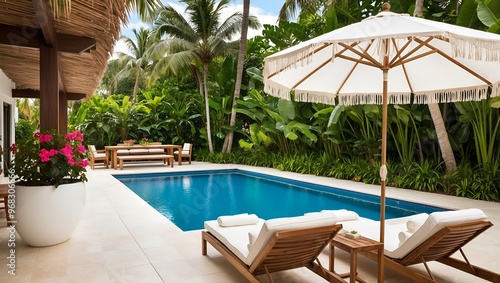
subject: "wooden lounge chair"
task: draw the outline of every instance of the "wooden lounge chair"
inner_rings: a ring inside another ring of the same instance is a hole
[[[213,221],[209,225],[205,222],[206,231],[202,231],[202,254],[207,255],[207,241],[227,259],[238,271],[244,275],[249,282],[261,282],[257,275],[266,274],[269,281],[274,282],[270,273],[304,267],[306,267],[330,282],[344,282],[340,277],[322,266],[318,259],[319,255],[341,229],[343,225],[335,224],[335,218],[330,216],[330,220],[322,219],[311,220],[314,216],[302,216],[297,217],[274,219],[261,224],[262,228],[255,238],[255,243],[245,252],[247,245],[230,242],[231,238],[236,241],[250,238],[245,233],[249,229],[243,226],[227,228],[228,232],[222,231],[226,228],[217,228]],[[259,227],[253,227],[254,231]]]
[[[408,243],[404,242],[394,251],[385,251],[384,261],[384,265],[417,282],[438,282],[432,273],[430,268],[427,263],[432,261],[436,261],[492,282],[500,282],[500,274],[485,269],[471,264],[469,260],[466,256],[462,248],[468,243],[493,225],[490,221],[486,221],[481,215],[482,211],[475,209],[439,213],[451,215],[456,212],[459,216],[462,212],[467,211],[465,215],[456,217],[450,221],[440,221],[438,217],[432,220],[433,214],[429,215],[429,217],[424,223],[411,237],[407,239]],[[407,267],[416,264],[424,264],[428,275]],[[373,260],[377,261],[377,254],[372,252],[365,252],[364,255]],[[464,260],[451,256],[458,251],[459,251]],[[411,239],[413,237],[421,237],[424,239],[419,240]],[[402,252],[397,250],[403,248]]]
[[[108,168],[109,164],[108,158],[106,154],[105,150],[96,150],[95,146],[93,145],[88,145],[88,147],[90,154],[90,163],[91,169],[94,169],[96,164],[96,161],[103,161],[103,165],[107,168]]]

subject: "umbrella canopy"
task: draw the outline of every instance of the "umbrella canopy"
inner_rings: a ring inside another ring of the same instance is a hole
[[[382,69],[387,68],[390,82],[387,91],[389,102],[397,104],[410,103],[413,93],[415,103],[451,102],[469,100],[479,100],[485,98],[489,87],[493,89],[492,96],[498,96],[500,56],[500,35],[490,33],[390,12],[383,12],[359,22],[330,32],[272,55],[265,58],[264,79],[266,93],[282,98],[290,99],[290,91],[295,91],[295,100],[299,101],[349,105],[354,104],[382,104]]]
[[[500,73],[500,35],[490,33],[390,12],[385,10],[377,15],[325,34],[272,55],[265,58],[264,75],[264,90],[271,95],[290,100],[292,91],[296,101],[346,105],[361,104],[382,104],[383,116],[382,126],[381,189],[380,242],[384,241],[386,157],[387,123],[387,104],[424,103],[433,103],[478,100],[486,98],[489,92],[492,97],[499,95]]]

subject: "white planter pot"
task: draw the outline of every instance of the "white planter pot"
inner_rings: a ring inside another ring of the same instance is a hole
[[[26,186],[16,185],[16,206],[15,211],[16,229],[21,238],[29,245],[37,247],[55,245],[67,241],[76,228],[80,221],[84,210],[86,198],[85,182],[79,182],[70,184],[61,185],[56,188],[53,186]]]

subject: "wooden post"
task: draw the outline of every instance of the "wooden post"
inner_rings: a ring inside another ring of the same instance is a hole
[[[59,92],[59,125],[58,132],[61,133],[67,133],[68,115],[68,105],[67,94],[64,92]]]
[[[59,115],[60,111],[59,102],[58,57],[57,48],[49,47],[44,43],[40,41],[40,130],[45,131],[54,129],[59,131]]]

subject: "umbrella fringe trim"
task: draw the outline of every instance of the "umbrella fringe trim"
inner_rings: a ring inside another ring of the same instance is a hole
[[[496,41],[482,40],[478,39],[472,41],[470,37],[462,37],[455,34],[450,34],[449,38],[450,44],[452,47],[452,53],[453,57],[465,58],[472,60],[483,60],[489,62],[493,62],[500,61],[500,42]]]
[[[437,91],[433,93],[425,92],[427,93],[415,93],[415,103],[420,104],[425,104],[444,103],[464,101],[478,101],[487,98],[488,90],[491,86],[486,86],[479,88],[476,87],[472,88],[457,89]],[[492,93],[497,93],[498,87],[498,82],[492,86]]]
[[[446,103],[464,101],[479,101],[487,98],[489,89],[491,88],[491,97],[500,96],[500,81],[489,86],[485,86],[481,88],[464,88],[458,89],[437,91],[432,93],[415,93],[413,99],[414,103],[419,104]],[[332,105],[338,104],[347,106],[351,105],[374,104],[382,104],[382,94],[344,94],[340,96],[336,94],[328,93],[300,91],[296,90],[294,95],[295,101],[315,103],[322,103]],[[291,90],[272,81],[268,81],[265,87],[265,92],[275,97],[283,99],[291,100]],[[412,94],[396,94],[390,93],[388,96],[388,104],[410,104],[412,100]]]
[[[265,62],[266,67],[264,70],[264,76],[266,77],[269,75],[290,69],[299,67],[303,67],[311,63],[315,50],[319,44],[313,44],[297,50],[286,55],[282,57],[278,57],[270,59]]]
[[[290,96],[291,91],[290,89],[283,86],[279,84],[269,80],[265,80],[264,91],[272,96],[277,97],[283,99],[291,100],[291,94]]]

